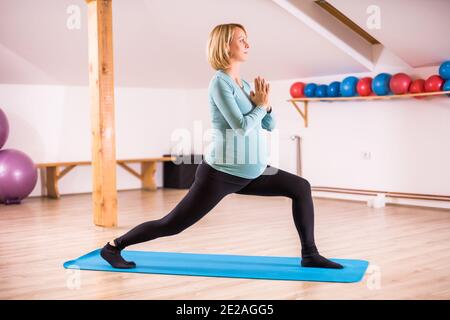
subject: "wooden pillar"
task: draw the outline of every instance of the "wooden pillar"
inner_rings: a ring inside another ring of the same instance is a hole
[[[86,0],[88,7],[88,33],[90,100],[91,108],[92,146],[93,196],[93,216],[94,224],[98,226],[109,227],[117,226],[117,204],[116,171],[115,136],[114,111],[114,87],[113,52],[112,7],[112,0]]]

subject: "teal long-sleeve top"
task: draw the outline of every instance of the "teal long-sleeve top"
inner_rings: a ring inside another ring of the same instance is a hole
[[[205,153],[204,161],[217,170],[233,175],[252,180],[262,174],[268,164],[268,160],[266,136],[262,130],[272,131],[275,126],[275,118],[272,112],[268,114],[263,106],[255,106],[249,97],[251,88],[248,82],[242,79],[243,89],[226,73],[221,70],[217,70],[210,82],[208,89],[209,104],[212,123],[212,139]]]

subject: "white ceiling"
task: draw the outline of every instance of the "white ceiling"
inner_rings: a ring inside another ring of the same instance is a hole
[[[258,74],[272,81],[295,78],[370,71],[354,54],[362,48],[350,47],[360,41],[359,36],[346,35],[345,46],[339,46],[314,25],[300,20],[273,0],[113,0],[113,15],[115,84],[119,86],[129,86],[163,88],[206,88],[214,71],[207,63],[205,53],[207,37],[214,26],[221,23],[238,22],[247,27],[250,46],[249,60],[242,66],[241,73],[243,77],[250,80]],[[88,85],[87,56],[87,6],[84,0],[23,0],[7,1],[1,0],[0,8],[0,83]],[[449,41],[445,42],[441,36],[434,38],[429,36],[422,40],[411,41],[419,37],[406,36],[390,18],[394,13],[385,13],[383,17],[383,29],[373,35],[411,65],[423,65],[441,61],[443,55],[450,57]],[[391,3],[395,2],[423,3],[419,12],[425,12],[435,20],[443,19],[449,8],[450,1],[439,0],[419,1],[398,0],[394,1],[381,1],[383,6],[382,13],[393,9],[397,10],[397,16],[405,17],[403,7]],[[358,22],[359,8],[365,13],[364,0],[330,0],[336,7]],[[430,21],[414,17],[416,26],[413,33],[426,29],[434,34],[446,32],[442,25],[450,22]],[[69,15],[66,11],[70,5],[78,5],[81,10],[81,30],[70,30],[65,26]],[[322,16],[317,20],[328,27],[340,24],[332,17]],[[393,37],[402,38],[401,45],[391,43]],[[423,48],[424,42],[430,49]],[[310,2],[313,0],[299,0],[303,2]],[[404,30],[412,30],[410,25]],[[442,30],[434,30],[438,25]],[[371,0],[367,3],[378,3]]]
[[[351,0],[327,0],[334,6],[383,44],[387,48],[401,58],[412,67],[419,67],[436,65],[450,59],[450,0]],[[380,14],[380,29],[368,28],[367,21],[369,15],[366,11],[370,5],[378,6]]]

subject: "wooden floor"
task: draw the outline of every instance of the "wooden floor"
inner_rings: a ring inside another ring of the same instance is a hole
[[[90,194],[67,195],[56,201],[43,198],[28,198],[20,205],[0,206],[0,299],[450,299],[450,211],[415,207],[393,206],[378,209],[368,208],[364,203],[315,198],[316,226],[316,241],[321,254],[329,258],[365,259],[371,263],[363,281],[356,283],[332,283],[264,280],[103,272],[65,270],[62,263],[98,248],[112,238],[120,235],[139,223],[160,218],[169,212],[188,190],[158,189],[155,193],[136,190],[119,192],[119,228],[96,228],[92,222]],[[300,245],[291,214],[291,200],[283,197],[264,197],[233,194],[227,197],[204,218],[180,234],[129,247],[132,250],[287,256],[300,256]]]

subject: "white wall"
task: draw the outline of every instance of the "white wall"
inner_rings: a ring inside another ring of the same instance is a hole
[[[340,81],[350,74],[345,74],[328,77],[299,79],[273,83],[275,111],[279,119],[278,128],[281,132],[280,137],[295,133],[302,137],[302,162],[303,176],[309,180],[313,186],[335,187],[429,194],[450,195],[450,99],[444,96],[420,100],[416,99],[407,99],[372,101],[320,102],[309,103],[309,127],[304,129],[303,120],[293,106],[285,100],[289,97],[288,89],[293,82],[300,81],[327,84],[333,81]],[[294,156],[294,147],[283,149],[289,144],[286,140],[281,149],[282,167],[295,168],[291,160]],[[407,70],[414,78],[419,77],[424,78],[437,73],[438,66],[426,68]],[[450,208],[450,203],[412,200],[394,200],[395,203],[426,205]],[[406,70],[385,66],[371,73],[357,74],[358,77],[369,76],[373,77],[380,72],[388,72],[393,73]],[[362,159],[362,151],[371,151],[371,160]],[[337,195],[332,197],[358,199],[362,197]]]
[[[29,85],[0,85],[0,95],[1,107],[7,115],[10,126],[10,134],[4,148],[14,148],[25,152],[36,162],[82,161],[91,159],[91,150],[89,92],[87,87],[41,86]],[[115,89],[116,154],[118,159],[150,157],[158,157],[170,152],[172,128],[183,127],[187,113],[185,91],[169,90],[156,90],[137,88],[119,88]],[[58,182],[61,194],[91,192],[91,166],[78,166]],[[140,181],[118,166],[117,173],[117,189],[140,188]],[[162,185],[162,164],[158,163],[156,179],[158,185]],[[40,178],[31,196],[41,194]],[[132,167],[139,171],[139,166],[135,163]]]
[[[271,100],[277,121],[277,131],[267,134],[278,143],[278,160],[271,163],[287,171],[296,173],[296,154],[295,143],[288,138],[295,133],[302,137],[302,160],[303,176],[309,180],[313,186],[322,186],[369,189],[402,192],[450,195],[450,98],[442,97],[424,100],[406,99],[379,101],[318,103],[310,103],[308,128],[304,128],[303,120],[288,100],[290,85],[296,81],[313,82],[327,84],[334,80],[341,81],[346,75],[342,74],[328,77],[290,80],[271,82]],[[10,121],[10,136],[4,148],[16,148],[27,153],[37,162],[90,160],[90,125],[88,87],[70,87],[18,85],[0,85],[0,102]],[[141,88],[117,88],[115,93],[117,158],[154,157],[170,152],[173,145],[178,142],[171,141],[172,133],[181,128],[195,135],[202,137],[210,126],[207,90],[156,90]],[[91,167],[77,167],[60,181],[59,185],[61,194],[91,191]],[[118,189],[140,188],[139,181],[119,167],[117,172]],[[424,78],[438,71],[436,67],[408,70],[411,75]],[[394,73],[401,70],[385,65],[382,70],[355,76],[373,76],[382,71]],[[162,164],[158,164],[157,184],[162,187]],[[402,201],[398,203],[430,205],[430,201]],[[363,160],[360,154],[364,151],[371,151],[371,160]],[[41,195],[40,182],[31,195]],[[449,207],[446,203],[435,202],[432,206]],[[253,79],[243,75],[246,80],[253,84]],[[358,197],[340,195],[340,197],[357,199]],[[192,147],[191,152],[200,153]]]
[[[283,119],[291,125],[290,129],[299,133],[303,138],[303,162],[304,174],[311,179],[312,184],[339,187],[378,189],[403,192],[441,194],[450,194],[450,141],[450,99],[446,97],[438,97],[425,100],[407,99],[372,101],[316,102],[309,104],[309,127],[305,130],[302,120],[293,107],[282,102],[280,97],[279,103],[287,106],[283,111]],[[328,83],[334,80],[342,80],[346,75],[316,79],[301,79],[309,82]],[[372,160],[363,160],[360,154],[364,151],[371,151]],[[287,86],[289,82],[275,84],[281,88]],[[373,74],[365,74],[360,76],[373,76]]]

